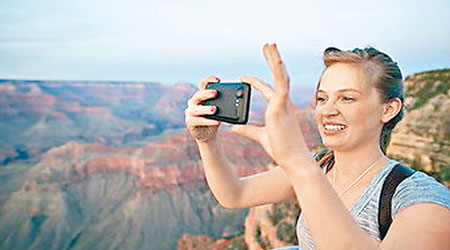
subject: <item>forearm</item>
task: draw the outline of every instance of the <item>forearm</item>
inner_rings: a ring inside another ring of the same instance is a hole
[[[296,160],[289,169],[288,175],[293,185],[298,201],[302,208],[302,212],[316,246],[316,249],[378,249],[379,244],[360,228],[355,221],[337,195],[315,160],[306,155]],[[295,168],[294,165],[303,166]]]
[[[199,149],[207,182],[213,194],[221,205],[225,207],[232,208],[237,206],[237,204],[240,192],[240,186],[239,177],[234,173],[223,152],[218,139],[216,139],[206,142],[197,142]]]

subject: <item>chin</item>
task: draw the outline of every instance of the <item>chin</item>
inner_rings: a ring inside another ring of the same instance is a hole
[[[343,147],[343,145],[341,145],[333,143],[323,143],[327,148],[333,151],[337,151],[336,150],[338,151],[342,149]]]
[[[336,151],[340,151],[345,150],[350,148],[349,145],[350,147],[349,143],[345,143],[346,140],[339,139],[335,138],[327,138],[322,137],[322,144],[331,150]]]

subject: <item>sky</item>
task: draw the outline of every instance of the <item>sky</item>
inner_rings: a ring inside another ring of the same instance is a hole
[[[270,83],[271,75],[262,55],[261,48],[266,43],[276,42],[294,85],[315,85],[322,69],[321,57],[324,49],[330,46],[346,49],[370,45],[392,56],[399,64],[405,76],[419,72],[450,67],[450,0],[425,1],[406,0],[392,1],[319,1],[300,0],[292,1],[199,0],[195,1],[155,0],[80,0],[72,1],[50,0],[0,0],[0,79],[120,81],[146,81],[170,84],[181,82],[196,83],[205,76],[218,76],[225,81],[237,80],[241,75],[254,75]]]

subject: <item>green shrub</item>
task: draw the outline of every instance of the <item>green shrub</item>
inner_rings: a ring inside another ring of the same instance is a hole
[[[289,223],[283,222],[278,226],[277,230],[276,235],[279,240],[287,243],[295,245],[298,244],[296,236],[296,230],[294,225]]]
[[[258,222],[255,232],[255,238],[258,243],[261,247],[261,248],[266,249],[270,249],[271,247],[271,245],[267,237],[262,236],[261,232],[261,228],[259,223]]]

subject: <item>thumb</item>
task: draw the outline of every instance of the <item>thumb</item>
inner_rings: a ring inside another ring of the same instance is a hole
[[[257,126],[251,125],[233,125],[231,128],[231,132],[246,137],[255,141],[259,142],[259,136],[262,129],[262,128]]]

